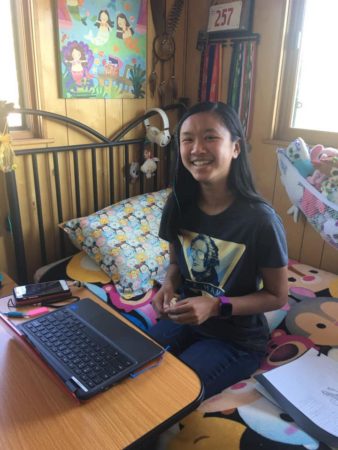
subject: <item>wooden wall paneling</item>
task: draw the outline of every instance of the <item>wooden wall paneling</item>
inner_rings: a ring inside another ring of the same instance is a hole
[[[185,73],[185,80],[184,96],[188,97],[191,105],[197,102],[198,98],[198,87],[200,70],[201,52],[196,48],[198,32],[201,30],[206,30],[208,21],[208,14],[210,1],[200,0],[188,0],[188,27],[189,32],[187,38],[186,60],[185,61],[186,66]]]
[[[136,118],[144,114],[147,109],[146,98],[142,99],[123,99],[123,108],[122,112],[123,124],[126,125]],[[139,138],[144,136],[145,129],[142,123],[130,131],[124,136],[124,139],[128,139]]]
[[[105,135],[110,138],[118,132],[122,128],[123,124],[123,99],[106,99],[105,104],[106,130]],[[108,168],[109,168],[109,153],[107,149],[103,150],[103,159],[102,174],[104,191],[103,200],[103,205],[108,205],[110,202],[110,176]],[[119,159],[119,153],[116,148],[113,153],[114,167],[120,164]]]
[[[186,2],[183,8],[174,35],[175,46],[174,65],[172,60],[163,63],[163,77],[165,81],[165,104],[175,103],[180,97],[184,96],[186,63],[185,65],[186,53],[186,43],[188,31],[187,26],[187,19],[188,7]],[[147,189],[152,190],[160,189],[163,187],[167,169],[166,165],[168,162],[167,153],[168,149],[164,149],[158,148],[158,152],[157,156],[160,160],[157,166],[156,183],[150,180],[145,179]],[[160,102],[158,93],[158,89],[161,79],[161,63],[159,60],[156,65],[157,83],[156,93],[152,98],[150,94],[149,83],[147,82],[147,109],[160,106]],[[147,79],[148,81],[152,66],[152,56],[153,40],[155,36],[155,31],[152,21],[151,8],[149,3],[148,24],[152,24],[148,28],[148,72]],[[173,98],[170,86],[170,82],[173,71],[173,66],[175,66],[175,81],[177,89],[177,99]],[[177,112],[168,113],[171,132],[173,132],[175,127],[172,125],[177,123]],[[151,118],[151,124],[163,130],[163,124],[160,117],[156,116]],[[166,5],[166,14],[168,18],[168,15],[175,0],[167,0]]]
[[[123,108],[123,99],[104,99],[105,107],[105,133],[106,137],[110,138],[119,131],[120,131],[123,125],[123,118],[122,114]]]
[[[39,80],[39,85],[38,87],[41,99],[40,101],[42,109],[64,115],[66,114],[66,110],[65,99],[59,97],[59,68],[57,44],[55,2],[52,0],[34,0],[37,23],[34,30],[37,49]],[[55,124],[51,122],[46,122],[46,127],[45,131],[49,136],[53,137]]]
[[[54,112],[61,115],[67,115],[66,106],[66,100],[59,97],[59,65],[57,45],[56,20],[56,4],[51,0],[35,0],[35,11],[37,16],[36,37],[38,61],[40,77],[39,88],[41,105],[41,109]],[[54,221],[48,227],[49,232],[48,245],[53,244],[54,250],[48,249],[50,261],[59,257],[60,244],[59,233],[57,226],[58,220],[56,201],[54,166],[52,160],[52,156],[49,157],[49,184],[51,195],[47,203],[52,205],[51,219]],[[64,218],[68,218],[73,217],[74,210],[69,190],[70,168],[69,156],[66,152],[58,155],[58,159],[62,202],[62,207]],[[68,130],[63,123],[57,121],[43,120],[43,136],[54,139],[53,145],[68,145]]]
[[[136,118],[144,114],[147,109],[146,99],[123,99],[123,124],[125,125],[129,123]],[[127,164],[128,168],[134,158],[138,158],[137,152],[134,151],[131,145],[131,151],[129,155],[129,160],[125,160],[124,150],[125,149],[121,148],[119,154],[120,158],[119,162],[119,166],[115,168],[116,177],[119,181],[119,185],[118,188],[119,192],[119,196],[118,201],[125,197],[125,167]],[[127,133],[124,137],[125,139],[145,138],[145,128],[142,122],[135,128]],[[129,183],[129,188],[131,187]]]
[[[21,219],[23,236],[25,245],[25,249],[26,259],[29,263],[27,268],[29,277],[31,280],[35,269],[41,265],[41,259],[39,249],[39,243],[40,241],[38,223],[35,190],[33,177],[31,157],[29,156],[21,156],[17,158],[16,177]]]
[[[48,234],[46,238],[48,242],[48,255],[49,261],[55,261],[61,258],[60,229],[56,226],[61,222],[72,216],[70,215],[70,201],[68,193],[69,179],[69,166],[66,152],[58,155],[58,170],[60,178],[62,213],[64,218],[60,220],[59,219],[57,204],[57,196],[55,180],[55,167],[52,153],[48,155],[48,169],[46,183],[51,194],[47,200],[51,210],[49,215],[51,218],[48,225]]]
[[[53,195],[54,180],[53,165],[51,155],[46,154],[42,154],[37,156],[38,173],[40,174],[39,178],[41,201],[43,210],[42,214],[43,220],[43,227],[45,231],[45,241],[47,256],[47,260],[50,261],[57,260],[60,256],[59,249],[56,245],[57,239],[57,227],[54,225],[58,223],[58,219],[56,214],[55,195]]]
[[[177,48],[175,58],[175,64],[176,78],[178,93],[178,98],[184,97],[185,85],[186,72],[187,68],[186,64],[187,54],[187,45],[189,29],[189,18],[188,13],[189,11],[188,2],[185,2],[182,12],[175,35],[175,44]]]
[[[9,216],[9,207],[7,199],[6,187],[5,182],[5,177],[3,173],[0,173],[0,198],[2,198],[0,210],[0,218],[1,222],[0,229],[0,271],[13,274],[13,279],[15,279],[17,274],[16,273],[14,251],[12,235],[10,231],[9,225],[7,221]]]
[[[277,173],[277,160],[274,148],[263,144],[257,146],[250,140],[251,149],[249,156],[256,186],[259,191],[269,202],[273,202],[274,198],[274,192]]]
[[[332,246],[325,242],[324,245],[323,249],[321,267],[322,269],[327,271],[332,272],[338,275],[338,250]]]
[[[110,180],[109,163],[110,165],[109,158],[109,148],[102,148],[97,151],[97,163],[98,197],[98,209],[101,209],[111,204],[110,197]],[[113,153],[115,160],[117,156],[115,150]]]
[[[66,101],[67,112],[67,116],[79,121],[99,132],[104,135],[106,131],[105,104],[103,100],[99,99],[70,99]],[[89,211],[93,212],[93,187],[91,155],[91,151],[86,151],[78,157],[79,168],[80,172],[86,174],[86,184],[80,187],[81,215],[86,215]],[[73,128],[69,127],[68,134],[68,141],[70,145],[75,144],[79,144],[91,142],[95,142],[95,138],[84,132],[80,132]],[[71,167],[73,167],[73,156],[69,154]],[[75,209],[75,197],[73,197],[73,204]]]
[[[324,245],[324,241],[321,237],[319,233],[307,222],[305,222],[304,232],[301,251],[300,256],[300,261],[310,265],[312,265],[315,267],[320,267],[322,262],[322,257]]]
[[[287,213],[288,209],[292,206],[291,201],[290,201],[280,180],[279,175],[276,180],[276,186],[273,205],[276,211],[280,216],[283,222],[286,231],[288,246],[289,253],[289,257],[296,260],[300,260],[303,237],[305,224],[305,220],[300,213],[298,221],[299,222],[295,223],[293,217]]]
[[[153,40],[155,36],[155,32],[153,23],[152,19],[151,6],[150,2],[148,0],[148,6],[147,27],[147,63],[146,86],[146,108],[149,109],[155,107],[159,105],[158,96],[157,90],[159,81],[159,67],[158,63],[156,66],[157,80],[157,84],[155,93],[153,97],[151,95],[148,79],[152,71],[152,58]]]
[[[266,139],[270,137],[271,131],[272,120],[274,112],[277,82],[280,68],[280,59],[282,52],[281,44],[284,36],[284,16],[287,0],[272,1],[268,0],[256,0],[255,5],[253,29],[260,34],[260,41],[257,47],[257,61],[255,87],[255,93],[253,119],[253,135]]]
[[[187,4],[185,4],[180,15],[173,37],[175,42],[175,54],[173,59],[164,63],[164,78],[166,82],[165,87],[165,104],[173,103],[176,101],[172,95],[171,82],[171,78],[174,66],[175,66],[175,82],[177,87],[178,97],[182,97],[183,88],[184,84],[183,75],[185,71],[186,42],[187,28],[186,13],[187,15]],[[167,0],[166,7],[167,19],[174,3],[174,0]],[[160,69],[161,62],[157,65]]]
[[[0,236],[0,255],[7,255],[6,258],[0,260],[0,272],[10,273],[13,274],[13,279],[16,279],[17,275],[15,267],[15,260],[12,240],[11,235],[7,230],[3,230],[7,232]]]
[[[257,61],[254,97],[253,101],[252,130],[250,141],[252,147],[251,158],[256,184],[260,192],[270,201],[274,201],[275,179],[280,176],[277,172],[277,159],[274,146],[263,142],[270,136],[276,85],[276,78],[278,73],[280,52],[280,45],[283,34],[283,27],[282,20],[285,4],[284,0],[271,2],[268,0],[257,0],[255,4],[254,19],[253,30],[259,32],[260,36],[260,40],[257,50]]]

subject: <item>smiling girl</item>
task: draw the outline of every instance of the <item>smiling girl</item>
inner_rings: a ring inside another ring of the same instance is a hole
[[[153,305],[161,320],[149,331],[152,336],[195,370],[203,381],[206,399],[238,381],[250,376],[259,366],[266,350],[269,332],[264,312],[282,308],[288,299],[287,280],[287,248],[284,229],[279,217],[257,192],[254,186],[248,160],[247,148],[241,124],[236,112],[227,104],[206,102],[194,106],[184,115],[178,126],[176,138],[178,157],[173,189],[163,212],[159,236],[170,242],[170,264],[164,283],[153,300]],[[204,270],[197,269],[197,255]],[[211,277],[208,269],[212,268],[217,273]],[[174,298],[181,298],[178,302],[170,302]],[[196,245],[199,241],[197,254]]]

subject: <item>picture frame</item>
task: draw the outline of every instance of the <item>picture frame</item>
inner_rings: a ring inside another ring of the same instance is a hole
[[[82,0],[78,2],[70,2],[63,0],[54,0],[55,6],[55,21],[57,41],[57,53],[59,77],[59,97],[69,99],[92,98],[111,99],[130,98],[128,99],[144,98],[146,89],[147,33],[147,0],[130,0],[126,2],[122,0]]]
[[[210,33],[221,33],[222,35],[252,33],[254,5],[254,0],[215,0],[209,9],[209,16],[207,32]]]

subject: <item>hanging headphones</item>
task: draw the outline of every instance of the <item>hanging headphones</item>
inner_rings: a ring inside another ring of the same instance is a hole
[[[165,112],[161,109],[157,108],[154,108],[147,111],[147,113],[152,111],[156,111],[161,117],[163,122],[163,131],[161,131],[156,127],[150,125],[149,118],[145,119],[144,123],[146,130],[146,136],[149,141],[158,145],[161,147],[164,147],[168,145],[171,139],[169,127],[169,119]]]

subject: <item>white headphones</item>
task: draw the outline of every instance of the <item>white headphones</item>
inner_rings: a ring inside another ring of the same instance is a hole
[[[170,143],[171,137],[169,127],[169,121],[168,117],[165,112],[161,109],[157,108],[154,108],[147,111],[146,113],[153,111],[155,111],[161,116],[163,123],[163,131],[161,131],[155,127],[150,125],[149,118],[145,119],[144,123],[146,130],[146,137],[150,142],[155,143],[161,147],[164,147]]]

